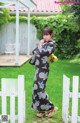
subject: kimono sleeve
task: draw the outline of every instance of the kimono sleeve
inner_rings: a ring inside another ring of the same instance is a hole
[[[53,43],[51,43],[47,45],[46,48],[42,47],[41,48],[37,48],[33,51],[33,55],[34,54],[41,57],[44,56],[48,56],[53,53],[54,49],[54,47]]]
[[[34,54],[31,59],[29,61],[30,64],[35,65],[36,58]]]

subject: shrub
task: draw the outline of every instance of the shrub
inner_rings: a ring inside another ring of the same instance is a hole
[[[2,25],[8,22],[9,18],[10,18],[9,14],[9,10],[5,8],[1,8],[3,9],[0,8],[0,12],[1,10],[0,17],[0,29]],[[2,5],[4,4],[0,2],[0,5]]]

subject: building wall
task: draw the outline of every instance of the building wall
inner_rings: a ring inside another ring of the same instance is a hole
[[[9,44],[15,44],[16,38],[16,27],[15,23],[11,23],[13,22],[9,23],[3,26],[0,30],[0,54],[4,54],[6,49],[6,46]],[[20,33],[20,38],[19,36],[20,44],[20,54],[27,54],[27,50],[28,38],[28,25],[25,23],[20,23],[20,29],[19,27]],[[30,55],[32,51],[35,47],[36,47],[38,42],[37,35],[37,31],[34,25],[31,24],[30,31]]]

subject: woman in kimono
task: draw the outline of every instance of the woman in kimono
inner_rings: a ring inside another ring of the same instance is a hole
[[[52,117],[55,110],[57,110],[57,107],[54,107],[54,106],[50,100],[49,99],[48,95],[45,90],[46,86],[46,82],[49,74],[49,66],[48,57],[53,53],[54,49],[54,44],[52,39],[53,33],[51,29],[47,27],[47,28],[44,29],[42,33],[43,37],[43,38],[39,43],[37,48],[32,51],[33,55],[32,59],[30,61],[31,64],[35,64],[36,68],[35,74],[33,87],[32,102],[32,108],[37,111],[38,111],[37,116],[41,118],[42,117],[46,114],[44,113],[47,112],[47,116],[50,117]]]

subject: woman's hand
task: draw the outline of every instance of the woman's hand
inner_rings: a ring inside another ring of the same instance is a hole
[[[44,44],[44,40],[43,39],[41,40],[40,41],[38,45],[38,47],[40,47]]]

